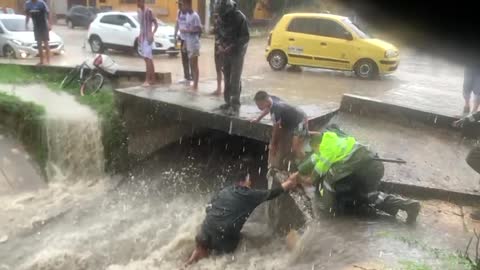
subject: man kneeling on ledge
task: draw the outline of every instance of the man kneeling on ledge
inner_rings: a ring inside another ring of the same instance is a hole
[[[232,186],[226,187],[213,197],[206,209],[206,216],[200,231],[196,237],[196,247],[186,264],[186,266],[194,263],[203,258],[207,257],[211,254],[221,254],[234,252],[241,238],[241,231],[245,223],[255,208],[264,202],[271,200],[290,190],[294,189],[296,185],[296,174],[291,175],[280,187],[269,190],[256,190],[251,188],[252,183],[248,171],[243,171],[236,177],[237,183]]]
[[[388,194],[379,191],[380,182],[384,174],[384,165],[374,153],[361,144],[352,136],[345,133],[335,125],[330,125],[321,133],[314,136],[311,143],[314,152],[300,164],[299,169],[303,184],[315,186],[313,206],[317,213],[341,213],[362,206],[368,206],[386,213],[395,217],[399,210],[403,210],[408,214],[407,223],[415,223],[420,210],[420,203],[414,200],[406,199],[396,195]]]

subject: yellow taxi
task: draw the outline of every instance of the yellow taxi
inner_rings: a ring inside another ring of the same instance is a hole
[[[282,17],[270,34],[266,51],[266,58],[273,70],[282,70],[286,65],[325,68],[329,69],[354,71],[357,76],[363,79],[372,79],[380,75],[392,73],[397,69],[399,62],[399,52],[395,46],[387,42],[369,37],[346,17],[331,14],[313,13],[291,13]]]

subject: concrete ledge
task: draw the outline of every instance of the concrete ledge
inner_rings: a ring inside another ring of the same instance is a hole
[[[270,138],[272,125],[270,121],[266,119],[259,123],[253,123],[249,121],[260,114],[260,113],[249,97],[246,100],[241,107],[239,114],[235,116],[228,115],[218,109],[220,105],[224,104],[223,98],[217,97],[202,93],[193,93],[180,88],[174,85],[165,85],[149,89],[138,87],[134,88],[118,89],[115,92],[124,112],[128,111],[137,110],[135,115],[142,115],[165,121],[190,124],[195,128],[204,128],[213,129],[225,132],[229,134],[236,135],[264,142],[268,142]],[[318,128],[330,120],[338,110],[335,106],[325,106],[307,105],[305,106],[300,106],[307,114],[309,118],[309,123],[312,128]],[[145,110],[146,106],[151,108],[140,114],[138,110]]]
[[[387,164],[382,189],[388,192],[401,194],[426,199],[436,199],[452,201],[461,204],[471,204],[480,202],[480,186],[478,182],[478,174],[471,169],[466,163],[465,158],[474,144],[474,140],[465,140],[464,136],[480,136],[480,128],[478,123],[462,130],[462,134],[450,125],[458,118],[428,111],[360,96],[352,95],[344,95],[341,104],[341,111],[335,121],[348,132],[355,135],[362,142],[370,146],[382,156],[397,157],[407,160],[407,164],[402,166]]]
[[[480,200],[480,194],[461,192],[436,188],[422,186],[396,182],[382,181],[381,184],[380,189],[388,193],[392,193],[404,195],[410,197],[414,197],[420,199],[433,199],[446,201],[451,202],[462,205],[472,205],[477,204]]]
[[[371,116],[382,114],[387,114],[397,118],[402,118],[411,121],[417,121],[430,126],[441,128],[453,129],[451,125],[459,117],[454,117],[432,112],[430,111],[386,102],[366,97],[348,94],[344,94],[341,103],[340,110],[344,112],[362,115]],[[466,136],[472,137],[480,134],[480,124],[476,124],[464,131]]]
[[[20,66],[30,68],[36,71],[42,71],[49,70],[47,71],[66,73],[76,66],[70,66],[50,65],[40,66],[34,65],[27,63],[15,64],[9,63],[0,63],[1,66],[9,67],[10,66]],[[140,81],[144,81],[145,71],[126,69],[118,69],[115,75],[111,75],[111,78],[115,80],[121,80],[119,79],[130,81],[128,80],[134,79]],[[171,72],[157,72],[156,74],[157,82],[162,83],[172,83]]]

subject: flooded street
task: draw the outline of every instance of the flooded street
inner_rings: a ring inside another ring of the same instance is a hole
[[[244,94],[252,95],[259,90],[265,90],[299,104],[320,104],[324,102],[339,102],[343,93],[349,93],[380,98],[390,101],[400,102],[453,115],[461,113],[463,103],[461,90],[463,82],[463,66],[432,55],[409,48],[400,47],[401,60],[398,70],[391,75],[386,76],[379,80],[360,80],[351,72],[341,72],[318,69],[304,68],[300,71],[290,71],[286,70],[278,72],[273,71],[268,64],[265,57],[265,49],[267,42],[266,38],[252,38],[249,44],[243,71]],[[81,63],[92,56],[89,44],[82,48],[87,33],[85,29],[77,28],[72,30],[58,24],[54,29],[65,41],[66,55],[53,57],[52,64],[59,65],[73,66]],[[215,80],[216,76],[213,49],[213,39],[205,38],[202,41],[201,54],[199,58],[200,74],[200,81]],[[159,55],[154,58],[156,70],[160,72],[171,72],[173,83],[183,78],[183,72],[180,57],[169,57],[165,55]],[[107,52],[119,65],[139,70],[144,70],[144,61],[132,52],[119,52],[111,50]],[[16,60],[0,59],[1,62],[36,63],[38,59]],[[211,91],[215,90],[213,84]]]

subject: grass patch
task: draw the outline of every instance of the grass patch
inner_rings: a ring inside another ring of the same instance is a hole
[[[102,121],[102,141],[104,148],[106,163],[106,170],[112,172],[120,170],[126,165],[127,159],[127,134],[125,130],[124,124],[116,109],[114,96],[112,87],[107,84],[96,95],[80,96],[79,87],[78,83],[74,82],[71,86],[65,89],[60,89],[60,83],[66,74],[66,71],[54,71],[47,68],[41,69],[29,66],[11,65],[0,65],[0,83],[9,84],[18,84],[45,83],[52,91],[63,91],[75,96],[78,102],[88,106],[98,113]]]
[[[402,270],[432,270],[433,268],[423,263],[416,262],[412,261],[401,261],[400,264],[402,266]]]
[[[447,250],[436,248],[413,237],[395,235],[394,233],[385,231],[377,234],[377,237],[390,238],[401,242],[407,244],[409,248],[413,248],[421,250],[426,253],[436,261],[435,265],[431,265],[425,262],[414,261],[410,260],[403,260],[399,261],[400,267],[401,270],[431,270],[435,269],[452,270],[476,270],[465,257],[459,252],[452,252]]]
[[[32,155],[34,159],[39,165],[44,175],[48,155],[48,151],[44,126],[44,121],[45,111],[43,107],[31,102],[26,102],[15,96],[0,91],[0,119],[0,124],[6,127],[21,141],[28,152]]]

